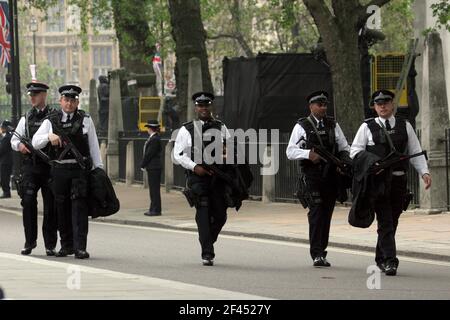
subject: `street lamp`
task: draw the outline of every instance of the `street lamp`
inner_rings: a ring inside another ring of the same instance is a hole
[[[32,16],[30,22],[30,30],[33,34],[33,63],[35,66],[36,62],[36,33],[38,30],[38,24],[37,20],[35,16]]]

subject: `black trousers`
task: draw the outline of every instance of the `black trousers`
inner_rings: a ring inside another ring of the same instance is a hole
[[[160,192],[161,176],[161,169],[151,169],[147,170],[147,172],[149,189],[150,203],[149,213],[161,213],[161,196]]]
[[[196,206],[196,220],[199,236],[199,240],[201,247],[201,254],[202,258],[206,257],[215,258],[214,244],[217,240],[219,234],[227,219],[226,206],[224,198],[224,186],[223,182],[216,178],[208,177],[200,177],[194,174],[190,174],[188,177],[188,185],[196,195],[199,198]]]
[[[55,198],[55,203],[58,215],[58,228],[60,233],[61,243],[61,247],[67,249],[82,250],[86,250],[87,245],[88,223],[88,204],[87,200],[88,188],[88,172],[79,168],[69,166],[63,167],[52,168],[52,177],[53,181],[52,185]]]
[[[4,195],[9,195],[11,194],[10,187],[10,183],[12,171],[12,164],[1,164],[0,167],[0,181],[2,190]]]
[[[407,175],[401,176],[392,176],[390,187],[385,193],[385,195],[377,198],[375,204],[375,210],[378,226],[377,231],[378,235],[375,260],[377,264],[384,262],[393,261],[397,264],[395,236],[398,224],[399,218],[403,210],[403,206],[405,199],[407,188]]]
[[[49,249],[55,249],[57,241],[57,215],[54,204],[54,198],[50,186],[50,167],[45,164],[24,164],[23,169],[23,194],[21,204],[23,208],[23,221],[26,245],[31,244],[37,240],[38,232],[38,225],[37,221],[38,211],[38,203],[37,199],[38,191],[41,190],[44,213],[42,231],[45,247]]]
[[[308,215],[309,229],[310,254],[313,259],[320,256],[326,257],[327,254],[326,249],[328,245],[331,220],[334,209],[337,196],[336,179],[335,173],[331,173],[326,177],[322,177],[322,170],[305,170],[306,179],[309,189],[312,194],[314,199],[320,199],[318,202],[313,204],[309,209]]]

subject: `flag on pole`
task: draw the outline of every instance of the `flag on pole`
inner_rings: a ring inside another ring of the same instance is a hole
[[[8,67],[8,66],[11,61],[11,38],[10,31],[9,12],[9,8],[8,3],[4,1],[0,1],[0,66],[4,67]]]

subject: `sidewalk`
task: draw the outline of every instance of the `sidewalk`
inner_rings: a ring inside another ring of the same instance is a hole
[[[308,227],[307,212],[300,204],[284,203],[278,203],[264,204],[259,201],[245,201],[238,213],[233,209],[228,209],[228,220],[223,229],[222,234],[234,235],[308,243]],[[139,185],[127,186],[119,182],[114,186],[121,203],[121,208],[120,212],[109,217],[95,219],[99,221],[156,227],[172,228],[186,230],[197,230],[195,222],[195,209],[189,207],[186,200],[181,192],[173,190],[168,194],[163,187],[161,190],[163,215],[156,217],[148,217],[143,214],[149,208],[149,199],[148,190]],[[408,256],[450,261],[450,214],[446,213],[435,215],[419,215],[409,211],[403,213],[400,220],[396,238],[398,254]],[[370,228],[364,229],[351,227],[347,221],[349,207],[335,207],[330,234],[330,246],[362,250],[373,252],[376,242],[376,221]],[[20,201],[15,191],[12,199],[0,199],[0,208],[5,208],[21,210]]]

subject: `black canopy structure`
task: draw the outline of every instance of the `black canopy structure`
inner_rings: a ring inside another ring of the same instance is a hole
[[[325,90],[330,93],[330,99],[331,103],[328,108],[328,115],[334,116],[334,110],[331,77],[329,67],[323,62],[315,59],[313,54],[271,54],[263,53],[254,58],[225,58],[223,62],[224,82],[224,106],[222,112],[222,116],[228,127],[236,129],[240,128],[245,130],[249,128],[262,129],[278,129],[282,132],[290,132],[297,119],[310,114],[306,98],[312,91]]]
[[[334,117],[335,112],[334,108],[331,72],[327,63],[311,53],[279,54],[262,53],[253,58],[224,58],[223,63],[224,95],[223,108],[220,115],[228,127],[235,129],[239,128],[246,130],[250,128],[261,129],[278,129],[282,132],[290,132],[298,118],[309,115],[309,109],[305,97],[313,91],[324,90],[330,94],[327,114]],[[419,108],[414,83],[415,71],[413,62],[408,78],[408,101],[409,107],[400,109],[398,115],[407,119],[413,124]],[[362,86],[364,94],[364,111],[365,117],[370,117],[376,114],[369,107],[371,90],[370,55],[367,60],[362,60]]]

